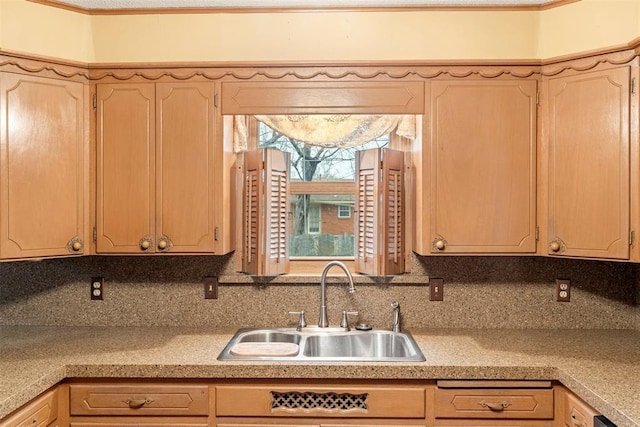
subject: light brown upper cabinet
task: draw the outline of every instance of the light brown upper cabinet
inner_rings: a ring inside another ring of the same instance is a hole
[[[629,259],[630,221],[630,126],[630,66],[569,75],[549,79],[546,100],[548,111],[548,236],[547,253],[553,255],[598,258]]]
[[[0,256],[4,259],[81,255],[85,250],[86,238],[88,234],[89,188],[88,134],[84,128],[88,123],[88,113],[85,109],[89,89],[83,83],[7,73],[0,73],[1,108],[0,185]]]
[[[215,171],[214,140],[214,83],[152,83],[98,84],[97,90],[97,253],[146,253],[163,252],[186,253],[214,253],[216,236],[214,198]]]
[[[431,83],[425,135],[426,141],[422,154],[424,199],[417,206],[416,220],[424,223],[422,234],[417,236],[416,249],[419,253],[484,254],[509,253],[534,253],[536,249],[536,114],[537,81],[533,80],[440,80]]]

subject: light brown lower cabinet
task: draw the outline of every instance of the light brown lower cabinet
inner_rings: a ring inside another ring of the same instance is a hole
[[[215,425],[219,427],[284,426],[302,425],[323,427],[358,426],[380,427],[385,426],[426,426],[426,384],[404,384],[400,382],[396,384],[355,383],[351,385],[335,383],[307,382],[293,383],[275,382],[277,383],[252,383],[215,386]]]
[[[489,426],[500,427],[554,427],[554,403],[555,387],[551,381],[478,381],[474,380],[464,381],[438,381],[435,391],[434,406],[435,426],[459,427]]]
[[[57,387],[45,392],[11,415],[0,422],[0,427],[53,427],[57,426],[58,410],[58,394]]]
[[[131,427],[135,426],[182,427],[206,426],[229,427],[289,427],[294,426],[317,427],[540,427],[593,427],[593,417],[597,412],[562,385],[551,381],[433,380],[411,381],[282,380],[202,380],[82,380],[69,380],[44,393],[0,422],[0,427],[68,427]]]
[[[147,426],[180,427],[207,426],[209,413],[209,386],[205,384],[179,383],[112,383],[98,383],[94,384],[69,384],[69,404],[70,426],[75,427],[126,426]]]
[[[560,427],[594,427],[594,416],[599,415],[599,412],[583,401],[570,391],[564,388],[558,400],[558,412],[555,414],[558,421],[557,426]]]

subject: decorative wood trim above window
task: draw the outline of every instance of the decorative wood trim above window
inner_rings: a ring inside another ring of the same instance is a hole
[[[422,79],[479,77],[492,79],[499,78],[529,78],[533,76],[552,76],[568,70],[582,71],[593,68],[601,64],[622,65],[630,62],[640,54],[640,37],[625,44],[553,58],[539,59],[471,60],[391,61],[328,63],[287,62],[277,63],[240,62],[236,63],[208,62],[118,63],[85,63],[8,50],[0,48],[0,71],[34,74],[49,77],[71,79],[79,81],[121,82],[126,81],[169,81],[195,79],[233,81],[273,81],[288,78],[304,81],[318,80],[327,81],[347,80],[386,81],[410,80],[418,81]]]
[[[222,82],[222,114],[228,115],[239,114],[301,114],[314,113],[347,114],[422,114],[424,110],[424,81],[391,82],[284,82],[276,84],[272,82]]]

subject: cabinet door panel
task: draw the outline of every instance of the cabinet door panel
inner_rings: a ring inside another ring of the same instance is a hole
[[[93,417],[80,420],[73,418],[68,426],[73,427],[209,427],[207,418],[203,417],[198,418],[192,417],[140,417],[133,419],[126,417]]]
[[[431,84],[431,138],[430,161],[431,236],[432,252],[459,253],[535,253],[535,209],[536,81],[436,81]]]
[[[140,239],[150,239],[148,251],[153,251],[153,241],[155,228],[155,182],[153,178],[155,171],[155,92],[153,84],[106,84],[97,87],[97,162],[97,252],[110,252],[131,253],[142,252]]]
[[[1,203],[0,254],[3,258],[19,258],[79,254],[83,252],[85,221],[85,202],[88,195],[88,180],[86,151],[88,146],[84,129],[84,85],[80,83],[4,73],[0,78],[2,105],[2,122],[0,156],[0,199]],[[74,242],[80,243],[75,249],[70,245]]]
[[[435,418],[490,419],[552,419],[554,406],[554,389],[436,389],[436,401]]]
[[[213,102],[214,92],[213,83],[167,83],[157,85],[157,151],[156,155],[157,181],[157,198],[156,202],[157,234],[156,241],[165,236],[171,241],[171,252],[214,252],[214,173],[213,169],[214,155],[214,109]]]
[[[55,425],[58,414],[58,393],[57,388],[44,393],[40,396],[9,417],[0,422],[0,427],[45,427]]]
[[[549,253],[570,256],[629,259],[629,91],[630,71],[629,66],[617,69],[594,72],[549,80],[549,89]]]

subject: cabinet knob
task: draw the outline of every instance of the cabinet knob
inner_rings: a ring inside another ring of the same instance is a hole
[[[551,252],[559,252],[562,247],[561,241],[555,240],[549,244],[549,248]]]
[[[159,251],[166,251],[170,250],[173,245],[171,241],[168,237],[163,235],[158,240],[157,246]]]
[[[441,251],[445,249],[447,243],[445,239],[441,237],[437,237],[433,242],[432,244],[433,248],[439,251]]]
[[[74,237],[68,242],[67,247],[68,251],[74,253],[81,252],[83,248],[83,240],[78,237]]]
[[[152,240],[148,237],[144,237],[140,240],[139,245],[142,251],[148,251],[152,246]]]

